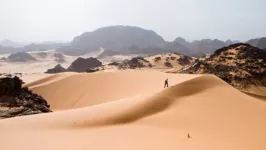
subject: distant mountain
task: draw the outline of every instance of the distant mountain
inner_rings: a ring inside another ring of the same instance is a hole
[[[15,42],[14,42],[10,40],[4,40],[0,42],[0,46],[6,47],[10,47],[15,48],[23,47],[23,44],[22,44]]]
[[[7,54],[19,52],[23,50],[23,48],[19,48],[9,47],[0,46],[0,54]]]
[[[47,43],[37,44],[33,43],[25,46],[23,47],[23,51],[27,52],[30,51],[41,51],[53,49],[57,49],[62,47],[67,46],[70,44],[68,43],[63,43],[49,42],[45,42]]]
[[[247,43],[253,46],[266,50],[266,37],[264,37],[262,38],[252,39],[246,42]]]
[[[23,47],[10,47],[0,46],[0,54],[4,54],[9,53],[7,54],[21,52],[40,51],[43,51],[53,49],[57,49],[62,47],[67,46],[70,44],[68,43],[64,43],[46,42],[47,43],[37,44],[33,43],[25,46]]]
[[[0,45],[0,54],[7,53],[25,52],[36,51],[42,51],[46,50],[55,49],[59,52],[69,55],[74,55],[78,56],[102,49],[104,50],[102,56],[106,55],[127,54],[136,54],[153,55],[161,53],[181,53],[188,56],[200,57],[204,55],[213,53],[214,51],[223,47],[231,45],[236,43],[240,43],[240,41],[235,41],[229,40],[223,41],[216,39],[206,39],[198,40],[191,42],[186,41],[184,38],[180,37],[176,38],[174,41],[170,42],[165,41],[162,37],[155,32],[151,30],[147,30],[139,27],[127,26],[111,26],[107,27],[100,28],[91,32],[86,32],[74,38],[70,43],[58,42],[51,42],[33,43],[25,46],[21,48],[15,48],[10,46],[15,45],[15,43],[11,41],[7,40],[3,42],[4,47]],[[249,40],[247,43],[253,46],[258,47],[262,49],[266,49],[266,36],[265,38],[255,39]]]
[[[23,52],[17,52],[19,53],[15,53],[8,56],[7,60],[13,62],[25,62],[32,61],[36,61],[36,59],[27,53]]]
[[[202,39],[204,40],[196,41],[192,42],[193,52],[198,55],[198,56],[203,55],[207,53],[212,53],[216,50],[225,46],[226,46],[228,45],[224,42],[220,40],[214,39],[215,40],[207,39]]]
[[[186,46],[176,41],[172,42],[169,42],[165,44],[164,49],[163,51],[170,52],[176,52],[181,53],[187,55],[191,55],[192,53],[191,49],[187,47],[191,47],[190,46]]]
[[[70,45],[62,48],[57,49],[57,50],[66,54],[73,55],[79,55],[83,54],[100,49],[100,48],[104,48],[105,52],[112,51],[112,53],[132,53],[136,54],[140,53],[147,54],[151,55],[166,52],[176,52],[191,56],[201,56],[207,53],[211,53],[218,49],[231,44],[235,42],[229,40],[226,42],[215,39],[216,40],[204,39],[199,41],[195,41],[191,43],[180,37],[176,38],[173,42],[167,42],[160,36],[153,31],[143,29],[138,27],[126,26],[110,26],[108,27],[101,28],[91,32],[86,32],[79,36],[75,37]]]
[[[191,43],[187,41],[183,38],[181,37],[176,38],[173,42],[178,43],[190,49],[192,48],[192,47]]]
[[[207,54],[208,53],[212,53],[216,50],[229,45],[237,43],[239,41],[230,41],[232,40],[223,41],[216,39],[212,40],[210,39],[206,39],[198,40],[191,42],[191,43],[180,37],[179,37],[174,40],[175,43],[178,43],[186,47],[188,49],[184,51],[177,51],[186,55],[198,57],[200,57]]]
[[[230,40],[229,40],[225,41],[226,46],[227,45],[231,45],[235,43],[234,42]]]
[[[92,32],[87,32],[82,34],[82,35],[75,37],[70,46],[59,49],[58,50],[63,52],[66,53],[73,53],[73,51],[75,51],[79,54],[84,54],[98,49],[103,48],[106,50],[125,51],[134,51],[136,50],[141,51],[142,49],[149,48],[158,48],[164,47],[165,43],[164,39],[153,31],[149,30],[146,30],[138,27],[126,26],[111,26],[107,27],[104,27],[96,30]]]

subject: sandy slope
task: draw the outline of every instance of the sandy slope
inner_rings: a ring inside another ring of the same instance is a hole
[[[35,86],[34,90],[49,96],[48,91],[52,92],[60,85],[67,89],[64,92],[60,90],[50,94],[56,97],[50,96],[49,101],[53,103],[54,107],[59,108],[61,102],[64,108],[74,108],[87,106],[91,105],[99,98],[101,102],[105,101],[106,103],[83,108],[61,111],[52,113],[8,119],[0,121],[1,142],[0,149],[8,150],[23,149],[36,149],[41,150],[52,149],[52,150],[95,149],[104,150],[102,149],[131,150],[135,149],[172,150],[249,150],[253,149],[260,150],[265,150],[266,126],[266,103],[246,95],[233,88],[214,76],[186,77],[158,73],[136,72],[132,73],[127,71],[126,72],[73,75],[45,84],[48,80],[39,81],[42,85],[38,87],[37,83],[33,84]],[[172,83],[171,87],[163,90],[161,87],[162,80],[167,76]],[[71,97],[67,101],[76,101],[79,97],[78,104],[73,106],[65,104],[63,98]],[[143,94],[146,96],[134,97],[128,97],[137,95],[136,93]],[[78,85],[82,92],[77,92],[78,88],[69,87]],[[122,97],[127,98],[115,101],[111,99],[122,98]],[[106,100],[102,97],[110,97],[111,100]],[[180,83],[181,78],[188,81]],[[125,80],[124,74],[128,76],[128,80]],[[82,81],[90,83],[91,84],[82,84]],[[191,138],[187,138],[189,132]],[[158,91],[155,95],[151,93]],[[144,80],[147,84],[142,84]],[[150,97],[146,95],[150,93]]]
[[[156,71],[133,71],[101,72],[90,74],[85,73],[83,74],[76,74],[69,76],[69,74],[59,74],[48,77],[33,83],[26,85],[35,92],[42,95],[46,99],[53,109],[68,109],[84,107],[88,106],[102,103],[110,101],[117,100],[134,96],[138,96],[142,95],[149,94],[162,90],[164,86],[164,81],[167,77],[169,80],[169,84],[173,85],[178,83],[195,77],[194,75],[183,75],[167,74]],[[41,84],[41,87],[36,85]]]

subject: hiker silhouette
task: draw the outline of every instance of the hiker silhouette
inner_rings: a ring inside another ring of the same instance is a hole
[[[166,79],[165,82],[164,88],[168,87],[168,79]]]

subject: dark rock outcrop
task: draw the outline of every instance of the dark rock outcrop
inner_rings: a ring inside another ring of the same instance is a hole
[[[101,63],[98,59],[94,58],[90,57],[92,58],[87,58],[87,59],[79,57],[78,59],[77,59],[73,62],[72,63],[68,68],[67,70],[69,71],[78,72],[85,72],[89,69],[102,66],[102,61]]]
[[[181,72],[188,73],[205,73],[214,74],[233,86],[237,88],[245,89],[251,86],[266,87],[266,51],[252,46],[248,44],[243,44],[235,44],[228,46],[230,47],[225,47],[215,51],[210,57],[202,61],[198,60],[187,69]]]
[[[59,64],[57,65],[53,68],[52,69],[48,69],[45,73],[56,73],[67,72],[67,70]]]
[[[19,52],[14,54],[9,55],[7,59],[10,61],[15,62],[25,62],[32,61],[36,61],[36,59],[27,53],[23,52]]]
[[[22,83],[24,82],[17,77],[11,78],[7,77],[5,78],[1,78],[0,81],[0,108],[1,106],[0,113],[0,118],[5,118],[14,117],[18,116],[35,114],[51,112],[52,111],[48,108],[50,107],[44,99],[40,96],[31,92],[28,88],[22,88]],[[7,109],[2,109],[5,108]]]

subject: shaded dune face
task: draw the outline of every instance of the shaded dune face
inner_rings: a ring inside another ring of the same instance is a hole
[[[7,144],[1,144],[0,149],[17,149],[18,145],[22,145],[28,141],[34,141],[33,145],[39,149],[61,149],[68,150],[77,148],[82,149],[128,149],[132,150],[137,149],[153,149],[157,150],[168,149],[172,150],[181,149],[192,150],[196,149],[203,150],[211,150],[238,149],[245,150],[254,149],[262,150],[266,149],[265,141],[266,135],[265,125],[266,105],[264,101],[256,99],[239,91],[217,77],[212,75],[206,75],[202,76],[194,75],[179,75],[148,71],[121,71],[116,72],[85,74],[59,74],[28,84],[31,89],[45,97],[50,104],[52,108],[62,110],[53,112],[53,113],[19,117],[0,121],[0,131],[3,136],[0,136],[0,140]],[[163,89],[164,79],[168,78],[170,84],[169,88]],[[42,146],[45,141],[46,147]]]

